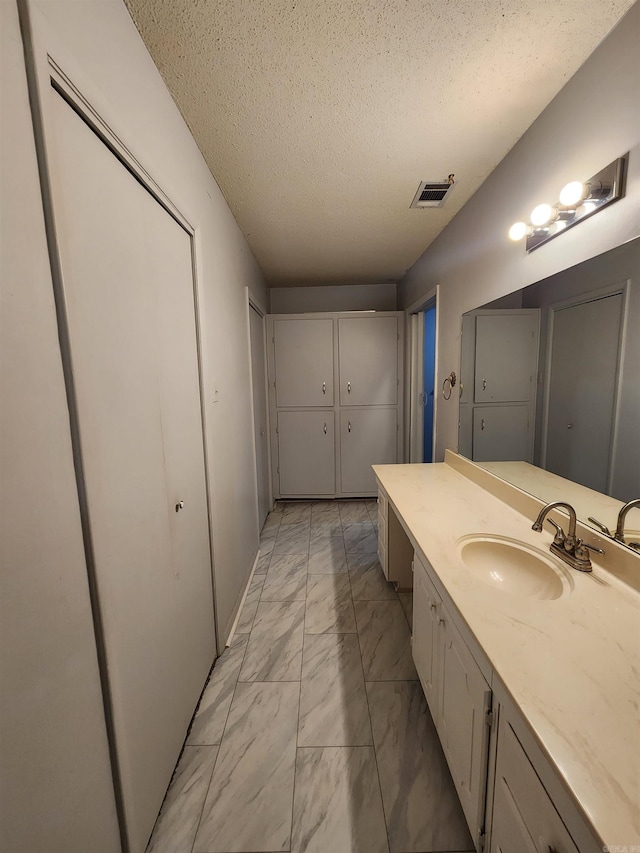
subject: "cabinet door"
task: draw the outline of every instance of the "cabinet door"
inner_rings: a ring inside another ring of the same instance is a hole
[[[441,638],[439,711],[436,724],[446,758],[473,838],[476,839],[483,822],[486,789],[489,730],[487,723],[487,714],[491,701],[491,690],[480,670],[446,610],[442,606],[440,620]]]
[[[284,497],[303,496],[333,496],[335,492],[335,432],[333,411],[279,411],[277,418],[280,495]]]
[[[430,580],[419,556],[415,554],[414,559],[413,631],[412,642],[412,651],[415,664],[434,721],[438,712],[438,674],[437,670],[439,646],[438,639],[439,629],[438,622],[441,599]]]
[[[342,318],[338,320],[339,365],[340,385],[340,405],[396,405],[398,401],[398,317],[370,317]]]
[[[537,368],[539,313],[513,314],[505,311],[498,315],[476,316],[476,350],[475,393],[474,398],[476,402],[523,402],[532,399],[534,394]]]
[[[524,824],[510,790],[503,780],[497,780],[496,785],[490,847],[491,853],[538,853],[536,848]]]
[[[492,823],[492,835],[491,850],[503,853],[519,853],[530,850],[560,853],[577,853],[579,852],[541,781],[506,717],[501,717],[499,732],[496,768],[495,793]],[[529,840],[529,847],[520,839]]]
[[[495,460],[510,461],[532,461],[532,452],[533,448],[532,433],[533,419],[529,405],[514,405],[512,406],[487,406],[473,408],[473,459],[478,462]]]
[[[333,319],[299,319],[275,319],[273,325],[276,395],[276,406],[281,407],[333,406],[334,402],[333,380],[334,376],[334,356]]]
[[[371,466],[375,464],[395,463],[397,459],[397,409],[376,409],[342,410],[340,414],[340,428],[341,488],[343,493],[354,494],[376,494],[376,480]]]

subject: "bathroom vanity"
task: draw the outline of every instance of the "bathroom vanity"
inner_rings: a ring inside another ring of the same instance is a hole
[[[577,533],[606,553],[595,558],[592,573],[577,572],[550,554],[551,525],[538,534],[530,528],[544,503],[458,455],[448,452],[444,464],[374,466],[379,489],[379,547],[385,575],[403,588],[413,576],[414,601],[412,646],[415,663],[476,848],[501,853],[595,853],[606,848],[622,851],[640,850],[640,591],[625,580],[640,574],[640,556],[579,524]],[[551,518],[566,527],[567,515],[552,512]]]

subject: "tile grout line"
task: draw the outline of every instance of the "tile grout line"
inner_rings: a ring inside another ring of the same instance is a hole
[[[203,801],[202,807],[196,830],[191,848],[192,853],[204,814],[204,810],[217,764],[219,759],[222,745],[230,713],[235,697],[239,681],[238,680],[245,658],[249,642],[249,638],[247,638],[238,673],[233,691],[231,702],[226,716],[224,725],[220,739],[220,743],[217,746],[217,754],[213,766],[211,776],[209,780]]]
[[[387,838],[387,850],[391,851],[388,822],[384,804],[384,800],[382,796],[382,790],[376,745],[368,693],[366,686],[367,682],[365,677],[362,653],[362,647],[360,641],[360,635],[357,631],[358,641],[358,645],[360,653],[360,660],[363,678],[365,699],[367,707],[372,738],[372,743],[375,763],[380,795],[380,800],[382,807],[383,816]],[[356,628],[357,626],[357,617],[356,619]]]

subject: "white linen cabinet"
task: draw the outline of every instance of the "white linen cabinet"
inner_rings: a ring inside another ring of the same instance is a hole
[[[403,328],[401,312],[349,312],[296,315],[272,315],[268,317],[268,362],[272,460],[274,496],[278,498],[375,496],[377,489],[371,465],[400,462],[402,458],[402,374]]]

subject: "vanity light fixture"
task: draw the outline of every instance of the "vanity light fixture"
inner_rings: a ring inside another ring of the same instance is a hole
[[[518,241],[526,237],[526,250],[529,252],[591,215],[624,196],[624,184],[628,154],[617,159],[586,181],[572,181],[564,186],[560,192],[558,202],[553,205],[543,203],[535,207],[530,215],[530,224],[522,221],[514,223],[509,230],[509,238],[513,241]]]

